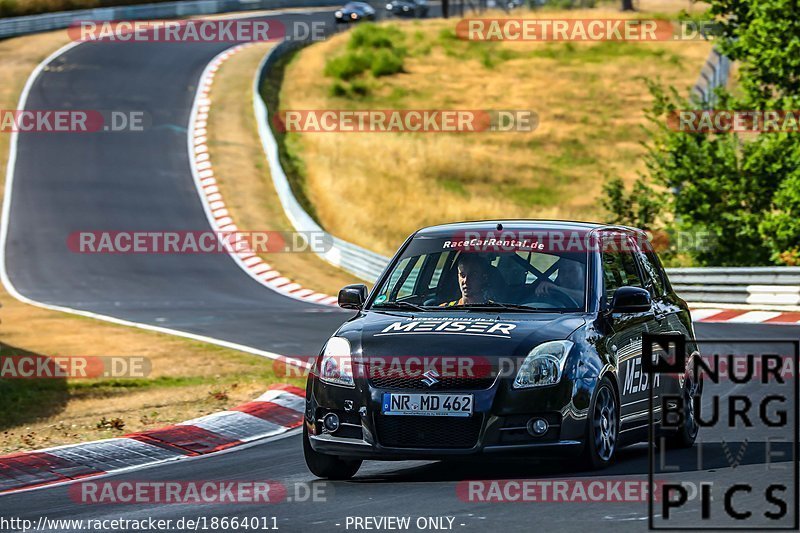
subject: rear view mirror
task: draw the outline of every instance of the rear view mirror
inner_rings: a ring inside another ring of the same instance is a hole
[[[341,289],[338,295],[338,305],[345,309],[354,309],[359,310],[363,307],[368,295],[368,291],[366,285],[362,284],[355,284],[353,285],[348,285]]]
[[[642,288],[629,286],[619,287],[614,293],[611,308],[612,313],[639,313],[649,311],[651,307],[650,293],[646,290]]]

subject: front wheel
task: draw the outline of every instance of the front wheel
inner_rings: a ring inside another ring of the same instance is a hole
[[[314,475],[320,478],[335,480],[344,480],[351,479],[357,472],[362,464],[362,460],[344,460],[339,457],[320,453],[314,450],[311,446],[307,427],[304,423],[303,430],[303,443],[304,455],[307,466]]]
[[[591,469],[601,469],[606,467],[613,461],[616,451],[619,432],[619,408],[613,386],[608,378],[604,377],[599,384],[592,403],[590,407],[586,441],[584,448],[584,464]]]

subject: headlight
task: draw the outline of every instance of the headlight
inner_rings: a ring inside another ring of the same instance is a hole
[[[343,15],[344,14],[340,11],[336,11],[335,13],[335,17],[337,18],[341,18]]]
[[[567,356],[574,343],[567,340],[551,341],[540,344],[531,350],[523,362],[518,372],[513,385],[515,389],[529,388],[557,384],[561,378]]]
[[[393,8],[392,4],[387,4],[386,7],[387,10],[392,10]]]
[[[353,13],[350,15],[351,19],[357,19],[359,15],[357,13]]]
[[[319,373],[321,381],[331,384],[347,387],[354,387],[353,373],[350,343],[345,338],[339,337],[331,337],[326,344],[320,365]]]

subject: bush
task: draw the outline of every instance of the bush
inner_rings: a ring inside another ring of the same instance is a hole
[[[403,58],[390,51],[391,50],[381,49],[375,53],[371,63],[371,72],[376,77],[391,75],[403,71]]]
[[[352,30],[348,46],[352,50],[363,48],[370,49],[379,49],[381,48],[399,50],[403,49],[402,44],[404,40],[405,36],[401,30],[394,26],[380,26],[372,24],[362,24]]]
[[[351,79],[363,73],[370,68],[373,61],[373,54],[371,52],[349,51],[343,55],[334,57],[328,60],[325,67],[324,74],[327,76],[346,81]]]
[[[331,96],[338,97],[344,97],[348,95],[348,89],[346,85],[338,81],[335,81],[330,88],[330,92]]]
[[[343,54],[328,58],[323,74],[336,79],[330,89],[331,95],[339,97],[354,96],[366,96],[369,92],[368,80],[362,78],[368,71],[374,77],[389,76],[403,71],[405,58],[408,52],[403,45],[405,35],[395,26],[379,26],[372,24],[361,24],[351,31],[346,51]],[[350,82],[349,86],[340,82]]]
[[[358,80],[353,80],[351,84],[351,93],[355,95],[361,97],[369,95],[369,86],[367,82],[363,80]]]
[[[773,208],[759,226],[760,230],[772,252],[772,258],[775,262],[795,266],[800,264],[800,160],[800,148],[794,153],[794,158],[787,161],[787,166],[793,167],[791,175],[783,181],[773,198]]]

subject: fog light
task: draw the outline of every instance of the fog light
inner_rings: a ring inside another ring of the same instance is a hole
[[[547,432],[549,426],[546,420],[539,418],[533,418],[528,421],[527,428],[528,433],[534,436],[540,436]]]
[[[328,413],[323,419],[323,424],[326,430],[330,432],[334,432],[339,429],[340,423],[339,418],[337,414],[333,413]]]

